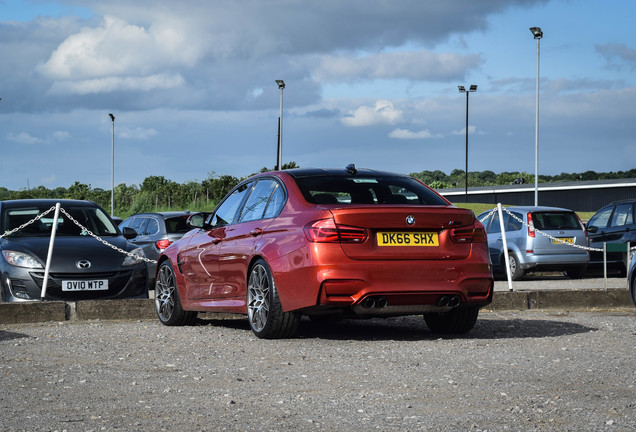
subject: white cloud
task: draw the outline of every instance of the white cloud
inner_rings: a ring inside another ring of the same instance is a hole
[[[15,142],[21,144],[31,145],[44,143],[45,141],[39,138],[33,136],[26,132],[21,132],[17,134],[11,133],[7,134],[7,140]]]
[[[466,133],[466,128],[464,127],[463,129],[457,130],[451,132],[452,135],[465,135]],[[469,125],[468,128],[468,133],[471,134],[475,134],[476,132],[476,126],[473,125]]]
[[[156,68],[171,65],[179,65],[192,66],[200,56],[197,50],[181,36],[179,26],[180,22],[176,19],[171,22],[155,22],[149,29],[139,26],[129,24],[120,19],[106,16],[103,25],[95,28],[84,27],[81,31],[66,38],[39,69],[44,75],[55,80],[85,80],[109,76],[136,75],[144,75]]]
[[[390,132],[388,136],[395,139],[423,139],[442,138],[442,136],[438,134],[436,135],[432,134],[428,129],[415,132],[410,130],[397,128]]]
[[[369,126],[377,124],[395,124],[401,122],[403,119],[403,111],[395,107],[392,102],[385,100],[378,100],[373,107],[363,106],[359,107],[341,120],[342,123],[347,126],[357,127],[362,126]]]

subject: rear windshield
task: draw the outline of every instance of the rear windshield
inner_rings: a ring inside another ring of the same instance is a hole
[[[435,193],[413,178],[400,176],[316,176],[314,177],[304,177],[296,178],[296,182],[306,200],[311,203],[318,204],[402,204],[425,205],[440,205],[445,206],[449,204]]]
[[[180,234],[185,233],[191,230],[186,223],[189,215],[180,216],[169,218],[165,220],[166,229],[167,233],[174,234]]]
[[[71,220],[61,211],[57,223],[56,236],[84,236],[88,235],[87,229],[99,236],[118,235],[118,231],[106,213],[97,207],[77,206],[65,206],[64,210],[76,221]],[[21,237],[49,236],[54,222],[54,213],[51,212],[37,220],[34,218],[50,208],[41,208],[29,206],[18,208],[14,207],[5,209],[2,224],[4,231],[9,231],[24,226],[11,236]]]
[[[573,212],[534,212],[532,215],[534,227],[540,230],[547,230],[568,229],[577,230],[582,229],[577,217]]]

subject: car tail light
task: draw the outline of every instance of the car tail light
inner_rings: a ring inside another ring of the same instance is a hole
[[[340,242],[355,243],[363,243],[367,238],[367,231],[363,228],[341,225],[336,225],[335,220],[331,219],[324,219],[312,222],[308,224],[304,227],[304,231],[307,238],[310,242],[319,242],[336,243]]]
[[[172,244],[173,243],[169,240],[167,239],[163,239],[155,242],[156,247],[161,251],[162,251]]]
[[[535,230],[532,217],[532,213],[531,215],[530,211],[527,215],[528,225],[528,236],[534,238],[535,236]]]
[[[454,242],[462,243],[463,242],[468,242],[481,243],[487,241],[487,236],[483,225],[480,224],[473,227],[454,228],[450,230],[450,239]]]

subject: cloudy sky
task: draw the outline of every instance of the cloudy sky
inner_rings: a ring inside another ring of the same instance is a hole
[[[464,169],[466,98],[456,86],[479,85],[469,100],[469,171],[534,171],[537,45],[528,27],[541,26],[545,36],[540,42],[540,97],[539,172],[544,175],[565,172],[629,170],[636,166],[636,40],[633,19],[636,15],[636,2],[629,0],[391,0],[132,0],[0,0],[0,185],[15,190],[38,186],[67,187],[78,181],[96,187],[110,189],[112,126],[108,113],[115,114],[115,183],[138,184],[153,174],[179,182],[204,179],[212,174],[242,177],[275,164],[280,95],[275,79],[284,79],[283,162],[294,161],[302,167],[343,167],[353,161],[357,166],[403,172]]]

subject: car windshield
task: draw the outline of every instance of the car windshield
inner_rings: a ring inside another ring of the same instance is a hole
[[[59,215],[56,232],[56,236],[88,236],[88,229],[97,236],[107,236],[118,235],[118,231],[104,211],[97,207],[75,206],[64,206],[65,211],[83,227],[81,227],[71,220],[61,211]],[[50,236],[54,220],[53,211],[38,220],[33,221],[35,217],[49,209],[31,206],[6,208],[3,215],[3,223],[4,231],[9,231],[29,223],[11,236],[22,237]]]
[[[548,230],[567,229],[578,230],[582,229],[577,217],[573,212],[534,212],[532,216],[534,227],[540,230]]]
[[[303,195],[308,202],[316,204],[403,204],[426,205],[449,205],[441,197],[413,178],[401,176],[312,176],[308,177],[297,177],[296,181]]]

